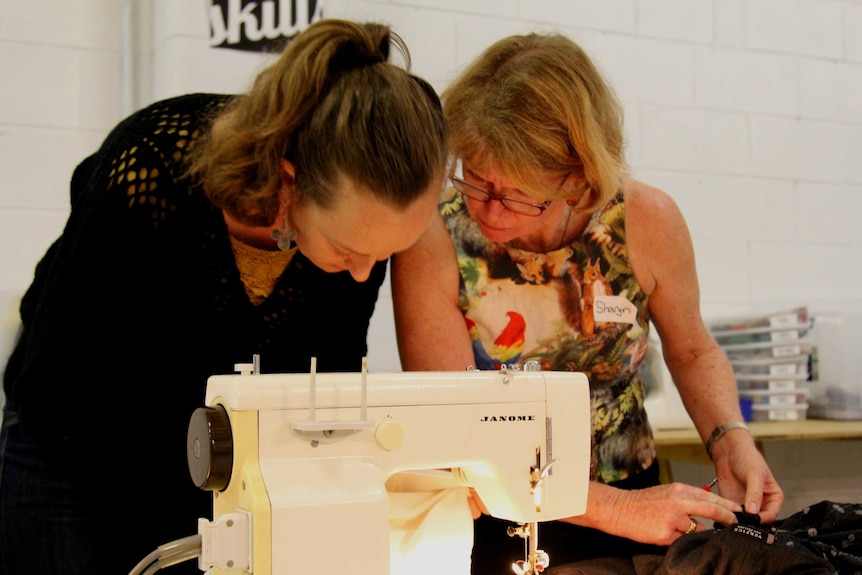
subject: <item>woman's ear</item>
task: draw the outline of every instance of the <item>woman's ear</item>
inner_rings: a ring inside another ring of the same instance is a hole
[[[560,189],[566,194],[566,202],[570,207],[575,208],[586,198],[588,199],[592,198],[593,190],[589,183],[580,177],[576,176],[570,172],[566,177]]]
[[[569,171],[559,189],[563,190],[567,196],[572,197],[580,196],[586,183],[572,172]]]

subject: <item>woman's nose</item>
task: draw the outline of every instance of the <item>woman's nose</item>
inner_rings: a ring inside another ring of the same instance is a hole
[[[481,206],[484,211],[486,220],[494,220],[507,217],[509,213],[508,209],[499,199],[492,197]]]

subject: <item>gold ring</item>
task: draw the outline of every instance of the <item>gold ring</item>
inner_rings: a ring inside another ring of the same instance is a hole
[[[695,519],[690,517],[690,524],[688,530],[684,533],[686,534],[690,534],[696,531],[698,525]]]

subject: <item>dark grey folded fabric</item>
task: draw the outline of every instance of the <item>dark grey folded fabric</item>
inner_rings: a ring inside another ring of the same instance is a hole
[[[771,525],[747,525],[742,523],[683,536],[671,545],[664,554],[639,555],[629,558],[600,558],[551,567],[545,571],[546,575],[775,575],[825,575],[862,573],[862,504],[821,501]]]

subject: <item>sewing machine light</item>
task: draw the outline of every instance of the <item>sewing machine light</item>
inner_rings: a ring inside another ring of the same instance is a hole
[[[532,491],[534,500],[535,507],[537,512],[541,512],[542,492],[541,486],[540,484],[534,487]]]
[[[542,493],[541,485],[545,477],[549,476],[551,466],[559,460],[555,458],[543,467],[540,467],[541,463],[541,452],[539,448],[536,449],[536,466],[530,468],[530,492],[533,496],[536,512],[541,512]]]

